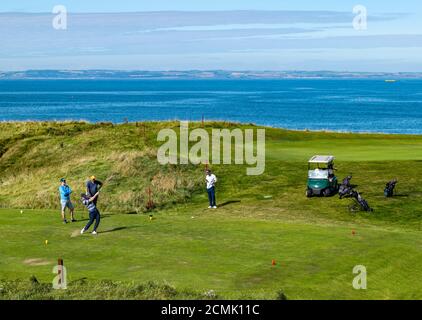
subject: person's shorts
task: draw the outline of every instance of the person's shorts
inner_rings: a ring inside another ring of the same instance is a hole
[[[63,212],[66,208],[69,208],[70,210],[74,209],[74,207],[71,201],[69,200],[61,200],[61,207]]]

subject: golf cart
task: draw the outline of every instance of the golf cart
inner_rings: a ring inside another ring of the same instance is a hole
[[[328,156],[314,155],[308,162],[308,175],[306,195],[307,197],[311,197],[314,195],[319,195],[328,196],[334,194],[338,191],[338,183],[337,178],[334,173],[334,156]]]

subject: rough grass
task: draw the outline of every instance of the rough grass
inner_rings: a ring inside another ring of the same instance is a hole
[[[2,153],[0,160],[0,198],[2,207],[37,208],[59,209],[57,184],[61,177],[66,177],[74,191],[74,197],[84,191],[84,184],[90,175],[96,175],[100,180],[107,182],[106,187],[109,196],[103,199],[102,203],[105,210],[124,212],[145,212],[149,196],[147,190],[151,188],[153,202],[158,209],[170,204],[185,202],[195,190],[199,190],[201,180],[196,169],[192,166],[161,166],[156,160],[156,151],[157,143],[154,139],[160,126],[151,124],[116,126],[110,124],[96,125],[69,122],[64,124],[52,123],[29,123],[25,125],[21,123],[0,124]]]
[[[18,280],[0,281],[0,300],[70,300],[74,299],[85,300],[162,300],[175,299],[179,300],[194,299],[208,300],[219,298],[211,292],[195,292],[186,290],[178,291],[172,286],[166,283],[147,282],[142,284],[138,284],[133,282],[116,282],[104,280],[95,282],[82,279],[76,280],[68,284],[66,290],[59,290],[53,289],[51,283],[41,283],[33,276],[27,280]]]

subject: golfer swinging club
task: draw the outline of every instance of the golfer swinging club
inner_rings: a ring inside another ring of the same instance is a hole
[[[95,200],[98,196],[99,194],[99,190],[94,196],[90,198],[86,194],[82,193],[81,196],[81,200],[88,210],[89,214],[89,221],[86,226],[82,229],[80,233],[82,234],[90,228],[94,221],[95,219],[95,224],[92,233],[94,235],[98,234],[97,233],[96,231],[99,225],[100,221],[100,213],[97,208],[95,204]]]
[[[216,203],[215,190],[215,185],[217,181],[217,179],[215,175],[213,174],[212,173],[210,169],[207,169],[206,172],[206,184],[209,201],[209,209],[214,208],[212,209],[217,209]]]
[[[65,212],[66,208],[68,208],[70,212],[71,216],[71,221],[74,222],[76,221],[74,217],[74,207],[71,201],[70,195],[71,197],[72,190],[67,184],[66,179],[62,178],[60,181],[61,185],[60,184],[59,190],[61,202],[61,214],[64,225],[68,223],[65,216]]]

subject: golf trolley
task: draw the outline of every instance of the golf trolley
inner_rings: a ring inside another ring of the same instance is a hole
[[[338,183],[337,178],[334,173],[334,156],[326,156],[314,155],[308,162],[308,176],[306,194],[307,197],[311,197],[315,195],[329,196],[336,193],[338,190]]]
[[[367,201],[359,194],[359,192],[352,190],[350,194],[350,197],[353,198],[353,203],[348,206],[350,212],[364,211],[368,212],[372,212],[373,210],[369,205]]]
[[[387,197],[392,197],[394,193],[394,189],[398,181],[397,179],[394,179],[390,181],[386,184],[386,186],[384,190],[384,196]]]
[[[341,199],[351,193],[352,189],[352,187],[350,183],[350,181],[352,178],[352,176],[350,175],[343,179],[343,180],[339,188],[339,192],[338,192],[340,200]]]
[[[352,178],[351,174],[345,178],[343,179],[342,183],[339,188],[339,197],[340,199],[345,198],[352,198],[353,202],[348,206],[348,208],[350,212],[354,212],[363,211],[372,212],[373,210],[369,205],[367,201],[363,198],[362,197],[358,191],[354,190],[352,184],[351,186],[350,181]]]

